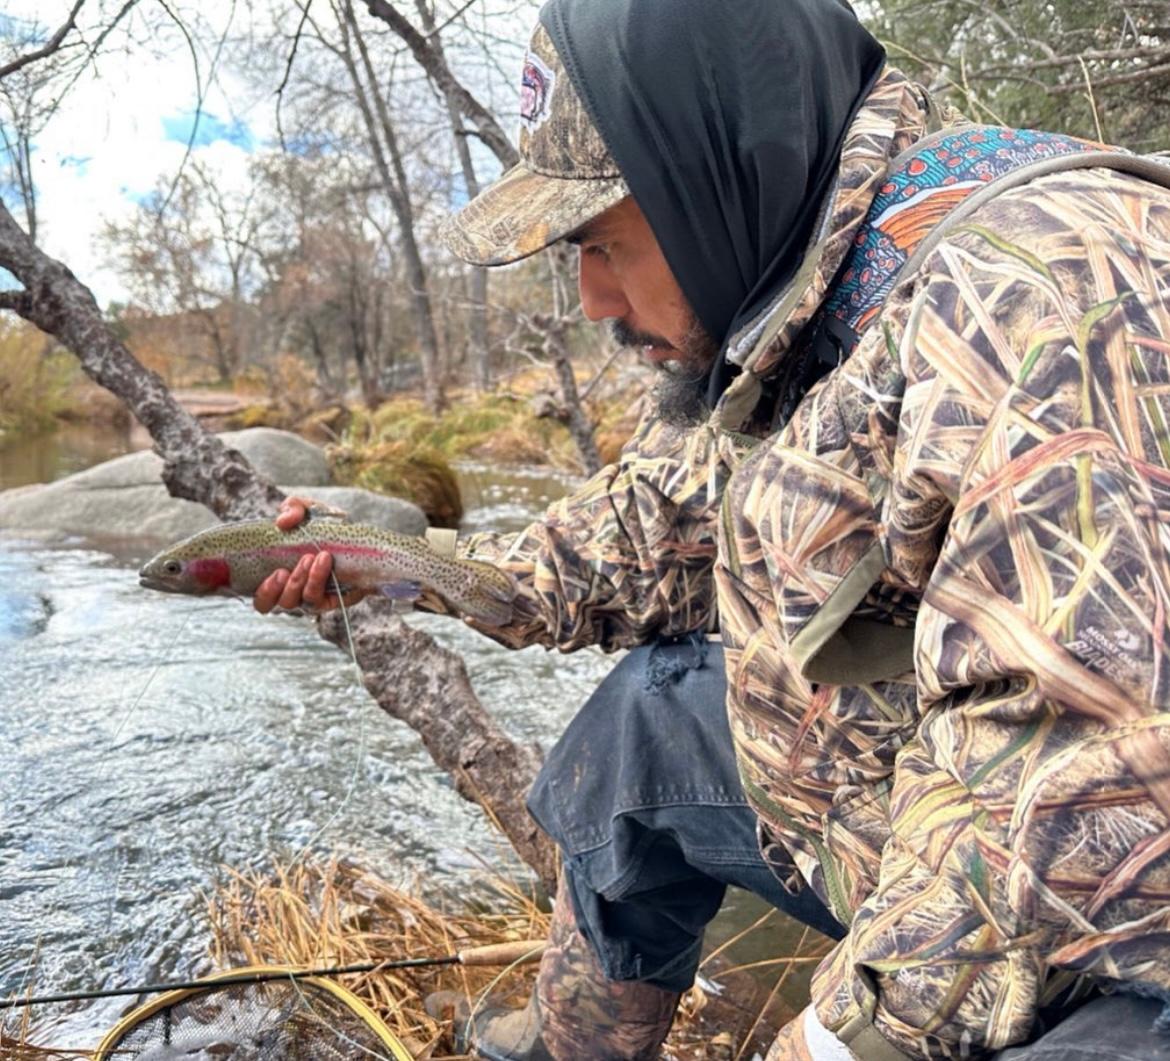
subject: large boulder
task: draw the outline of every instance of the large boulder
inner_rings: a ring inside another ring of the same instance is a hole
[[[330,484],[332,479],[328,461],[321,449],[293,433],[262,427],[223,433],[218,436],[225,445],[241,452],[260,473],[279,483],[298,483],[316,487]],[[141,451],[107,461],[60,481],[69,482],[80,488],[91,490],[161,484],[162,459],[150,451]]]
[[[170,543],[214,524],[217,519],[202,505],[170,497],[161,481],[162,460],[148,451],[117,458],[53,483],[0,492],[0,526],[2,530],[44,538],[79,537],[97,541],[142,539],[157,543]],[[265,428],[221,434],[222,441],[243,453],[260,472],[276,480],[286,493],[308,495],[328,505],[346,510],[355,521],[367,522],[406,534],[421,534],[428,524],[421,510],[410,502],[355,488],[330,486],[329,462],[318,448],[291,433]]]

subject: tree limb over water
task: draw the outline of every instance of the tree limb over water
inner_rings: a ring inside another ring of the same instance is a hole
[[[0,202],[0,265],[15,276],[25,290],[0,292],[0,309],[13,311],[59,341],[75,355],[89,378],[122,399],[151,435],[164,462],[163,479],[171,495],[202,503],[223,520],[272,515],[284,495],[274,484],[256,472],[242,454],[226,446],[177,403],[160,377],[139,362],[106,324],[91,292],[66,266],[39,249]],[[383,709],[415,730],[438,766],[453,776],[459,794],[479,804],[498,822],[519,855],[550,888],[555,882],[555,853],[550,841],[537,831],[523,804],[540,761],[536,750],[515,744],[495,723],[476,697],[462,659],[438,645],[433,639],[386,614],[379,602],[367,602],[349,612],[353,646],[365,685]],[[321,618],[318,628],[326,639],[345,647],[345,627],[338,615]]]

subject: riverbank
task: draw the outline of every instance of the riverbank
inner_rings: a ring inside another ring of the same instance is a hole
[[[455,393],[448,408],[438,415],[428,412],[419,399],[403,395],[387,400],[374,411],[361,406],[332,406],[296,416],[271,403],[249,405],[241,395],[197,388],[174,392],[176,397],[210,429],[245,430],[258,427],[285,429],[323,448],[334,486],[351,486],[410,501],[421,508],[432,525],[457,528],[465,511],[456,466],[462,462],[503,469],[547,469],[550,474],[575,475],[582,473],[581,457],[550,396],[543,389],[544,373],[534,370],[513,379],[507,393]],[[103,460],[150,448],[151,438],[127,416],[120,421],[102,412],[94,422],[62,422],[56,430],[0,436],[0,490],[53,481]],[[603,463],[615,459],[637,424],[642,391],[636,384],[622,391],[620,387],[599,388],[588,406]]]

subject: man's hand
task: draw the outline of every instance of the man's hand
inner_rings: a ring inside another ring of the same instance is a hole
[[[329,591],[332,571],[332,556],[323,551],[312,555],[303,556],[292,570],[278,570],[262,582],[255,592],[253,600],[255,610],[265,615],[278,607],[289,610],[305,607],[317,611],[325,611],[339,608],[343,602],[348,607],[360,601],[370,591],[356,590],[341,597]],[[309,509],[319,507],[311,498],[289,497],[282,502],[275,521],[278,529],[288,532],[303,522]]]

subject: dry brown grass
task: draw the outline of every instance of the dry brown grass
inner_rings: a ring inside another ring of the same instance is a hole
[[[480,882],[476,904],[459,899],[433,903],[389,883],[346,861],[327,864],[302,863],[269,876],[234,874],[210,905],[216,967],[271,963],[326,965],[447,955],[462,949],[517,940],[545,938],[548,916],[526,892],[497,877]],[[747,934],[767,930],[766,916],[707,957],[702,975],[718,982],[723,990],[716,996],[697,986],[686,993],[663,1055],[678,1061],[733,1061],[764,1053],[777,1027],[796,1013],[783,991],[790,978],[819,960],[828,947],[822,936],[809,932],[802,936],[792,955],[768,959],[752,969],[730,967],[724,956]],[[344,976],[341,981],[375,1010],[419,1058],[452,1058],[450,1028],[433,1020],[422,1006],[427,993],[440,990],[459,991],[475,1003],[489,990],[494,1002],[522,1006],[531,992],[536,965],[504,969],[455,965]],[[765,966],[771,975],[758,975]]]
[[[327,967],[445,955],[475,947],[546,937],[549,916],[527,892],[498,877],[476,881],[476,901],[452,896],[431,901],[391,884],[353,863],[337,860],[326,864],[302,861],[269,874],[230,872],[208,904],[215,969],[268,964]],[[828,941],[806,930],[789,954],[733,967],[726,958],[746,936],[769,931],[772,911],[719,947],[704,960],[701,983],[717,982],[719,990],[710,994],[700,985],[687,992],[663,1052],[664,1061],[744,1061],[765,1052],[776,1030],[801,1008],[784,989],[794,977],[804,975],[827,951]],[[431,1018],[423,1007],[427,994],[441,990],[459,992],[476,1004],[490,992],[494,1004],[522,1006],[532,990],[536,964],[509,968],[451,965],[345,975],[337,979],[369,1005],[420,1061],[453,1060],[451,1027]],[[0,1031],[0,1056],[7,1061],[54,1061],[87,1057],[90,1053],[33,1046],[51,1040],[51,1030],[32,1027],[28,1011]]]
[[[301,862],[270,875],[232,873],[209,905],[216,968],[256,964],[289,964],[320,967],[451,954],[472,947],[517,940],[544,939],[549,919],[529,896],[501,880],[491,881],[491,909],[477,909],[452,901],[441,906],[396,887],[353,864]],[[347,975],[338,979],[371,1007],[418,1058],[449,1057],[449,1031],[424,1012],[423,1001],[432,990],[458,990],[474,998],[489,988],[507,1002],[522,1003],[528,996],[533,970],[452,965]]]

